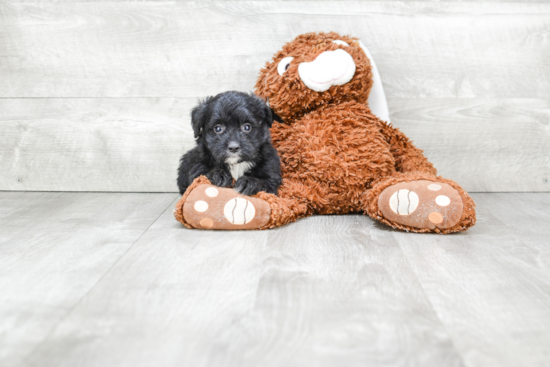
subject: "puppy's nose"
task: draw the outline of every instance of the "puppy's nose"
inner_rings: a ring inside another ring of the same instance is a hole
[[[232,153],[237,153],[239,151],[240,145],[236,142],[232,141],[234,142],[230,142],[228,146],[228,150]]]

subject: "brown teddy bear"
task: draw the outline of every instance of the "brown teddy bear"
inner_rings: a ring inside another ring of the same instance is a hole
[[[215,187],[203,176],[197,178],[184,194],[176,207],[175,218],[189,228],[215,229],[265,229],[277,227],[313,214],[339,214],[362,212],[377,220],[394,228],[415,232],[451,233],[465,230],[475,224],[475,204],[465,191],[453,181],[436,176],[436,169],[401,131],[375,116],[366,104],[373,84],[372,66],[359,39],[332,33],[304,33],[285,45],[261,71],[256,84],[256,94],[267,100],[276,114],[281,117],[284,123],[274,123],[271,129],[273,143],[281,158],[283,182],[277,196],[261,192],[253,197],[242,196],[232,189]]]

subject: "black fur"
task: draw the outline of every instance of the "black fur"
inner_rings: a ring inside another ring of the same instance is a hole
[[[235,190],[244,195],[253,195],[261,191],[276,194],[281,182],[280,160],[276,151],[271,142],[270,128],[273,122],[273,113],[263,100],[253,94],[232,91],[219,94],[214,97],[208,97],[192,110],[191,117],[191,122],[197,146],[181,157],[177,183],[181,194],[185,192],[188,186],[200,175],[204,175],[216,186],[227,187],[232,185],[233,179],[230,172],[228,162],[250,162],[254,165],[248,170],[236,181],[234,186]],[[214,129],[219,126],[224,130],[218,134]],[[246,131],[246,125],[250,125],[250,131]]]

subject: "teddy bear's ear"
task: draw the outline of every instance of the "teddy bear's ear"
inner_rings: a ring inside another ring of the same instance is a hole
[[[382,120],[384,121],[391,122],[386,98],[381,80],[377,67],[371,54],[365,45],[359,39],[359,45],[369,60],[372,68],[372,73],[373,85],[370,92],[367,102],[372,113]]]
[[[208,104],[212,97],[208,97],[198,103],[200,104],[193,108],[191,115],[191,123],[193,130],[195,139],[201,136],[203,127],[204,127],[206,121],[205,114]]]

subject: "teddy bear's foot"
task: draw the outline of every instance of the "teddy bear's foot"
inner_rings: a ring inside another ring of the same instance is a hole
[[[222,188],[214,186],[210,184],[200,184],[193,188],[186,198],[182,208],[183,221],[190,227],[200,229],[219,229],[223,230],[244,229],[257,229],[263,226],[269,221],[271,209],[267,202],[258,198],[240,195],[234,190],[230,188]]]
[[[462,217],[464,207],[462,198],[459,192],[447,183],[424,180],[416,180],[418,181],[402,182],[390,186],[384,189],[378,199],[378,207],[381,214],[390,224],[398,224],[400,228],[412,227],[411,230],[417,229],[437,232],[455,227]]]

